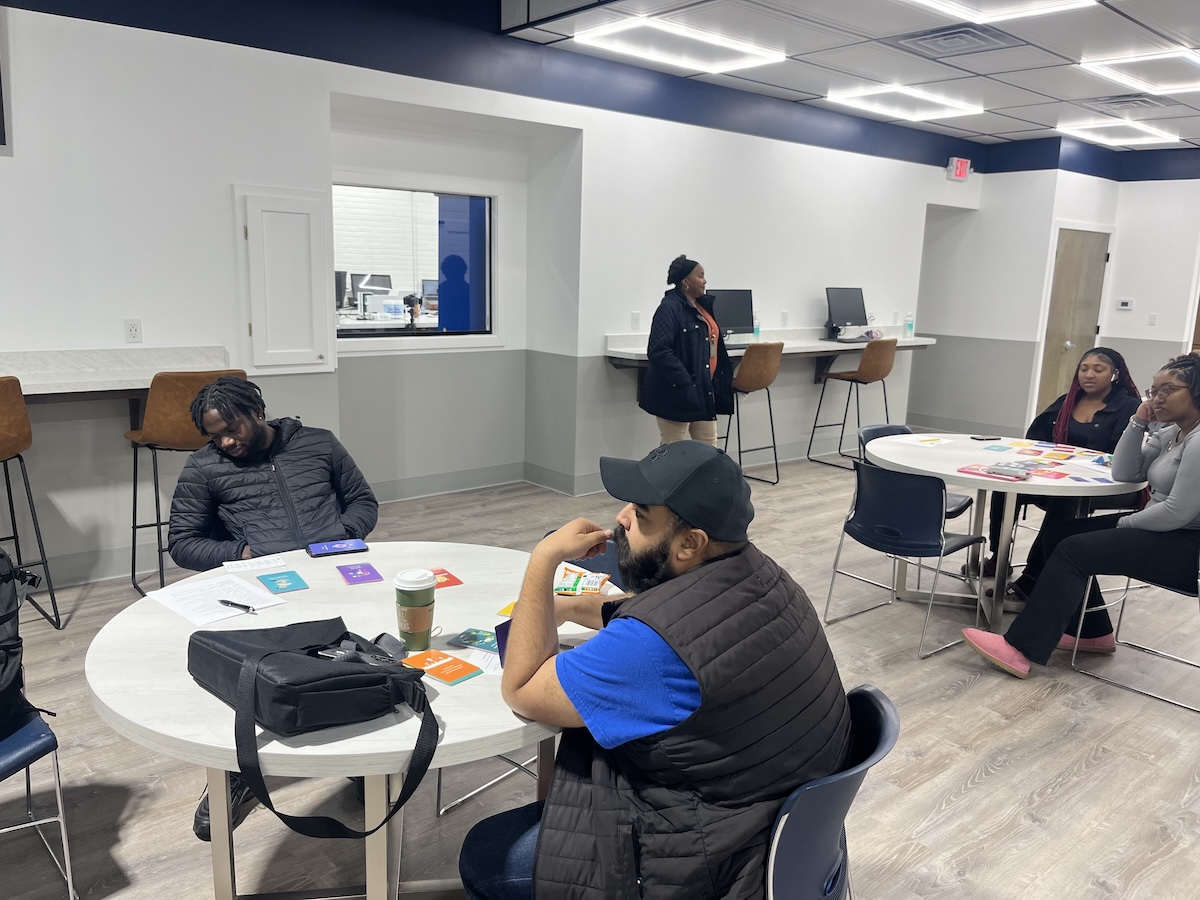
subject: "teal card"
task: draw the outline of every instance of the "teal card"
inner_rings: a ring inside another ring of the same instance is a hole
[[[257,579],[272,593],[277,594],[306,589],[308,585],[296,571],[291,570],[282,572],[259,575]]]

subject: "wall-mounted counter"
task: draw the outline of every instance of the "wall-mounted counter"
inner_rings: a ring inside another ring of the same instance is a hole
[[[815,383],[820,383],[822,375],[829,370],[838,356],[863,350],[867,342],[851,343],[839,343],[819,340],[824,328],[805,328],[762,331],[757,342],[783,341],[783,354],[787,357],[816,358]],[[645,368],[649,364],[646,350],[648,334],[608,334],[606,338],[606,357],[613,366],[619,368]],[[935,344],[937,339],[926,337],[900,337],[901,328],[882,328],[884,338],[897,337],[897,350],[913,350]],[[745,345],[728,346],[730,357],[738,357],[745,351]]]

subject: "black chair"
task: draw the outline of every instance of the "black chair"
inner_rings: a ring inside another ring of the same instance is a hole
[[[858,437],[861,457],[866,460],[865,448],[870,441],[877,438],[897,435],[912,434],[912,429],[904,424],[882,424],[863,426],[858,429]],[[971,496],[957,493],[947,492],[946,497],[946,515],[947,519],[957,518],[969,509],[973,501]]]
[[[922,659],[961,642],[959,638],[925,653],[924,644],[945,556],[982,542],[985,537],[978,535],[945,533],[946,493],[944,483],[936,477],[893,471],[855,461],[856,491],[838,543],[823,620],[828,624],[892,603],[897,597],[897,576],[899,559],[937,558],[927,602],[926,614],[918,649],[918,657]],[[892,580],[890,585],[838,568],[846,535],[864,546],[888,555],[892,562]],[[837,575],[844,575],[858,581],[889,590],[890,594],[886,601],[831,618],[829,613]],[[975,595],[942,595],[948,599],[973,600],[978,626],[983,586],[980,579]]]
[[[868,771],[891,751],[899,736],[899,715],[894,705],[876,686],[862,685],[849,692],[853,747],[847,768],[833,775],[807,783],[796,789],[784,803],[773,827],[767,865],[767,900],[841,900],[853,897],[844,823],[853,801]]]
[[[1121,639],[1121,631],[1130,596],[1132,579],[1127,578],[1125,589],[1117,599],[1104,605],[1088,608],[1087,613],[1120,607],[1113,637],[1117,645],[1200,669],[1200,662],[1175,655],[1148,645]],[[1072,650],[1071,663],[1073,670],[1111,685],[1195,712],[1200,712],[1200,707],[1162,695],[1128,682],[1122,681],[1096,670],[1081,667],[1078,663],[1078,644],[1081,637],[1083,617],[1080,617],[1076,632],[1076,647]],[[1147,583],[1182,596],[1195,597],[1200,602],[1200,560],[1198,560],[1196,591],[1187,591],[1152,583]],[[1084,594],[1085,602],[1091,591],[1095,576],[1088,579]]]

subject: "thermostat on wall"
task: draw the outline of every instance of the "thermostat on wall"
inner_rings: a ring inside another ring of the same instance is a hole
[[[1132,310],[1134,306],[1134,300],[1131,298],[1121,298],[1117,300],[1117,309],[1124,311]]]

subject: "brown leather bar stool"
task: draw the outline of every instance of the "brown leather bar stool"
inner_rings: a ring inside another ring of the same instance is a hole
[[[137,558],[138,532],[144,528],[156,528],[159,587],[165,586],[164,555],[167,551],[163,541],[162,527],[170,522],[161,514],[161,495],[157,451],[192,452],[201,448],[207,441],[192,421],[190,407],[200,389],[224,375],[246,379],[246,371],[238,369],[189,372],[160,372],[154,376],[147,396],[141,428],[124,434],[133,446],[133,494],[132,517],[131,584],[144,597],[145,592],[137,581]],[[155,517],[154,522],[138,523],[139,450],[142,446],[150,450],[152,459]]]
[[[54,628],[60,630],[64,627],[58,608],[25,462],[21,454],[32,446],[32,429],[19,379],[13,376],[2,376],[0,380],[0,460],[3,464],[4,477],[12,532],[7,536],[0,536],[0,542],[13,541],[16,567],[27,569],[40,567],[46,583],[52,614],[48,612],[30,596],[26,599]],[[22,554],[11,484],[9,464],[14,459],[19,463],[40,558],[34,560],[25,559]]]
[[[827,372],[822,375],[822,389],[805,457],[810,461],[841,468],[852,468],[838,463],[812,457],[811,450],[817,429],[822,428],[840,427],[839,440],[837,450],[838,455],[850,460],[860,460],[857,455],[845,453],[842,449],[851,396],[853,392],[856,409],[856,429],[862,425],[861,411],[859,399],[859,386],[879,382],[882,388],[885,412],[885,422],[890,422],[885,380],[893,368],[897,343],[896,339],[870,340],[864,349],[857,369],[849,372]],[[852,389],[848,389],[842,420],[838,423],[818,424],[820,412],[826,388],[830,379],[848,382]]]
[[[780,477],[772,408],[769,388],[779,373],[784,342],[770,342],[748,345],[733,378],[734,400],[735,409],[727,424],[724,449],[728,451],[729,433],[733,418],[737,416],[738,464],[742,465],[743,454],[768,449],[773,451],[775,478],[771,480],[745,473],[745,478],[778,485]],[[740,404],[740,395],[752,393],[759,390],[765,391],[767,400],[771,435],[771,444],[748,448],[742,447]]]

